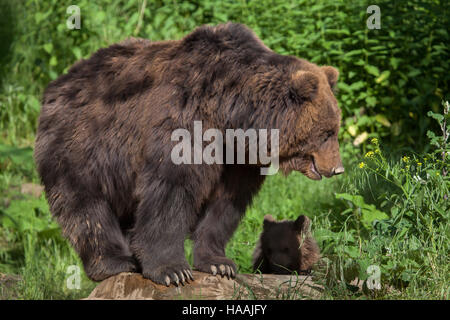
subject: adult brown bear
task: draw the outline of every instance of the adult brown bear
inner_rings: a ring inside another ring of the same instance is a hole
[[[264,180],[257,165],[204,164],[176,165],[171,159],[171,151],[174,145],[170,134],[180,127],[192,132],[195,119],[203,122],[203,129],[279,129],[279,160],[282,171],[298,170],[313,180],[343,172],[337,137],[340,124],[340,111],[332,91],[339,73],[330,66],[320,67],[295,57],[276,54],[263,44],[252,31],[243,25],[229,23],[213,27],[204,25],[178,41],[152,42],[145,40],[129,40],[97,51],[91,58],[77,62],[69,71],[50,84],[44,94],[35,147],[35,158],[52,214],[82,259],[86,273],[91,279],[99,281],[120,272],[141,271],[144,277],[163,284],[184,282],[193,276],[184,255],[184,240],[189,234],[194,242],[194,267],[201,271],[235,276],[236,265],[225,256],[225,245],[235,230],[246,208]]]

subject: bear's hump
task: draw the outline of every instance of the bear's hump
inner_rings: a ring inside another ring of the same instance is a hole
[[[204,25],[197,28],[182,39],[181,45],[191,49],[199,48],[206,49],[207,47],[221,50],[242,48],[251,48],[259,51],[272,52],[258,37],[253,31],[243,24],[227,22],[229,23],[222,24],[215,26]]]

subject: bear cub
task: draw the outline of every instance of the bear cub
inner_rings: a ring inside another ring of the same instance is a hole
[[[258,270],[262,273],[267,274],[290,274],[295,271],[299,274],[309,274],[313,265],[320,259],[320,251],[318,246],[310,231],[310,219],[303,215],[299,216],[295,221],[285,220],[281,221],[277,221],[269,214],[264,217],[263,229],[253,254],[253,267],[254,271]]]

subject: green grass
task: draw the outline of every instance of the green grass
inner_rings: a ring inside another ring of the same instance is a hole
[[[227,255],[237,263],[241,273],[251,273],[251,255],[262,228],[263,215],[269,213],[278,219],[293,219],[301,213],[311,217],[313,232],[322,251],[323,258],[313,271],[315,279],[326,288],[323,299],[369,299],[373,298],[394,299],[447,299],[449,294],[448,213],[441,225],[431,225],[428,233],[422,235],[403,237],[374,229],[365,229],[360,216],[347,210],[350,202],[336,198],[336,193],[351,192],[356,188],[361,192],[370,185],[363,178],[363,172],[354,161],[345,161],[350,164],[345,175],[313,182],[297,172],[285,177],[279,174],[268,178],[243,219],[227,248]],[[20,193],[20,184],[30,181],[38,182],[34,171],[30,178],[25,178],[29,169],[25,164],[23,175],[20,170],[21,164],[10,163],[8,167],[0,176],[0,223],[0,273],[20,275],[22,279],[10,293],[9,298],[30,299],[77,299],[86,297],[96,284],[88,280],[82,271],[81,290],[67,289],[67,268],[71,265],[82,266],[79,259],[66,240],[62,239],[59,228],[51,219],[45,197],[35,198]],[[348,284],[356,277],[367,279],[366,269],[370,264],[379,265],[382,271],[381,279],[384,290],[376,291],[357,292]],[[369,194],[383,194],[385,186],[380,184],[371,187]],[[188,260],[192,262],[191,247],[188,241],[186,245]],[[286,299],[296,297],[287,295]]]

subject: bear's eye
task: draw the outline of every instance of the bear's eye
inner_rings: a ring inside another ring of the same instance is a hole
[[[288,96],[291,101],[292,102],[296,103],[298,102],[298,98],[297,96],[294,92],[290,91],[289,92]]]
[[[334,131],[333,130],[329,130],[325,132],[323,136],[324,138],[323,137],[323,142],[325,142],[334,135]]]

